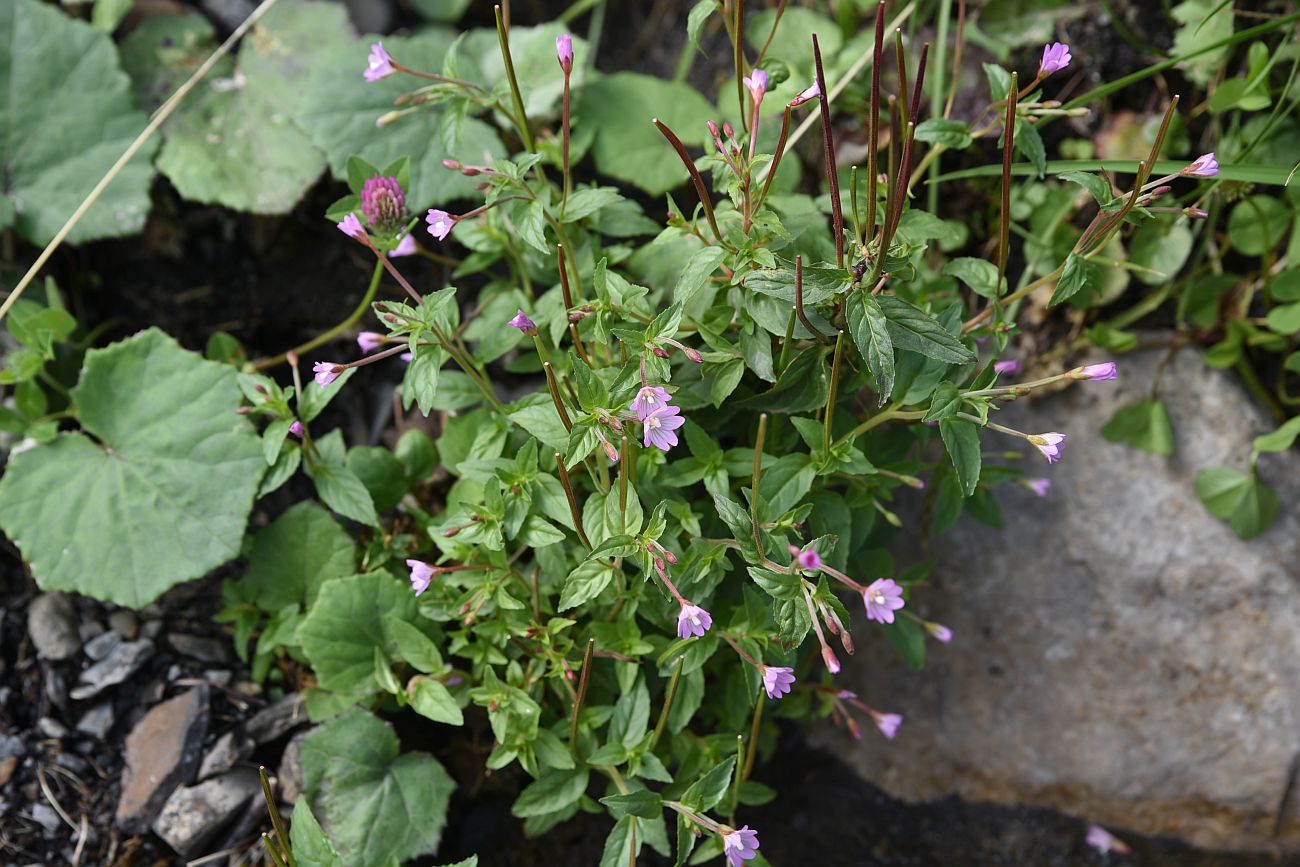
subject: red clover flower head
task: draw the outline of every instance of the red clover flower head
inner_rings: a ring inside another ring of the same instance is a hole
[[[572,69],[574,56],[573,51],[572,38],[570,34],[565,33],[556,37],[555,41],[557,57],[560,66],[567,75]]]
[[[760,669],[764,688],[768,696],[773,699],[778,699],[791,692],[791,686],[796,680],[791,667],[769,666],[762,665]]]
[[[342,365],[331,362],[315,362],[313,366],[314,380],[322,389],[332,383],[343,373],[346,368]]]
[[[682,600],[678,618],[677,635],[682,639],[687,639],[693,636],[703,636],[712,626],[712,617],[705,609]]]
[[[1068,66],[1072,59],[1068,46],[1058,42],[1045,45],[1040,63],[1039,76],[1046,76],[1062,70]]]
[[[375,176],[365,181],[360,194],[360,207],[370,226],[382,232],[393,232],[405,217],[405,193],[395,177],[387,176]]]
[[[420,560],[412,559],[407,559],[406,563],[410,570],[409,579],[417,597],[429,588],[435,570],[433,566]]]
[[[372,43],[368,60],[368,65],[363,74],[367,82],[374,82],[394,74],[398,71],[394,66],[391,57],[383,47],[381,42]]]
[[[863,597],[868,619],[885,624],[893,623],[895,619],[894,611],[903,608],[906,602],[902,599],[903,588],[891,579],[876,579],[863,591]]]
[[[1213,151],[1200,156],[1180,172],[1180,174],[1197,177],[1213,177],[1219,174],[1220,166]]]
[[[1049,432],[1044,434],[1028,435],[1027,440],[1036,447],[1047,460],[1049,464],[1059,460],[1063,451],[1063,444],[1068,436],[1057,432]]]
[[[742,862],[754,859],[760,846],[757,834],[746,825],[740,829],[727,831],[722,834],[723,852],[730,867],[741,867]]]

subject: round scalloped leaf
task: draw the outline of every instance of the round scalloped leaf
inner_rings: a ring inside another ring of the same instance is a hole
[[[338,4],[304,0],[283,0],[258,22],[240,48],[235,75],[221,86],[209,83],[202,98],[178,114],[166,129],[167,139],[157,164],[185,198],[257,213],[284,213],[290,210],[325,169],[325,158],[293,119],[313,57],[335,46],[352,45],[346,9]]]
[[[155,328],[108,347],[88,352],[80,382],[72,393],[72,405],[85,433],[62,434],[52,442],[12,455],[0,484],[0,528],[17,544],[41,588],[74,591],[133,607],[146,605],[171,586],[201,576],[237,556],[259,480],[266,467],[259,439],[247,421],[234,413],[241,401],[234,370],[191,353]]]
[[[0,194],[11,200],[18,232],[36,245],[46,245],[146,124],[147,118],[134,107],[129,80],[119,67],[116,49],[108,36],[46,4],[32,0],[6,0],[0,3],[0,138]],[[154,145],[148,144],[122,170],[68,236],[72,243],[139,232],[149,209],[149,188],[154,172],[150,160]]]

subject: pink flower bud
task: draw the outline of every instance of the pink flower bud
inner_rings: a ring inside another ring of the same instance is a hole
[[[833,674],[838,674],[841,668],[839,660],[829,646],[823,645],[821,649],[824,662],[828,670]]]
[[[357,217],[353,214],[348,214],[344,219],[337,224],[337,228],[345,234],[359,241],[365,239],[367,234]]]
[[[556,37],[555,41],[557,57],[560,66],[567,75],[571,72],[574,58],[571,34],[565,33]]]
[[[793,108],[797,108],[811,101],[820,97],[820,91],[818,83],[814,82],[802,91],[788,103],[788,107]]]
[[[1219,173],[1220,167],[1213,151],[1199,157],[1179,173],[1185,175],[1199,177],[1213,177]]]
[[[323,389],[338,378],[346,369],[344,365],[328,362],[316,362],[313,366],[314,378],[315,382]]]
[[[1117,367],[1115,362],[1106,362],[1086,366],[1075,372],[1075,376],[1080,379],[1098,380],[1101,381],[1117,379]]]
[[[301,421],[295,420],[290,426],[289,431],[293,436],[301,438],[304,432],[304,428]]]
[[[530,335],[535,334],[537,330],[536,324],[528,317],[522,309],[519,309],[514,317],[508,322],[508,326]]]

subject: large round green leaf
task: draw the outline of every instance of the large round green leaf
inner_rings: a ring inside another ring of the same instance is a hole
[[[51,443],[12,455],[0,486],[0,527],[19,547],[41,588],[73,591],[135,607],[144,606],[173,585],[199,576],[237,556],[255,491],[266,466],[258,436],[235,411],[241,401],[233,369],[188,352],[156,328],[104,349],[89,351],[79,385],[72,391],[72,405],[85,432],[61,435]]]
[[[129,80],[119,67],[116,51],[108,36],[46,4],[32,0],[3,0],[0,4],[0,154],[0,200],[9,199],[8,206],[0,202],[0,225],[11,208],[19,234],[38,245],[47,244],[148,121],[133,105]],[[152,146],[146,146],[119,174],[71,232],[68,240],[74,243],[137,232],[142,227],[149,208],[149,187],[154,171],[150,161]]]

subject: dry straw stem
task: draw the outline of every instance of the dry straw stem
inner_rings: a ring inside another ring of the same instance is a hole
[[[193,89],[222,57],[226,55],[277,0],[264,0],[249,16],[159,108],[143,130],[90,192],[38,257],[0,307],[1,321],[76,225],[114,179]]]

